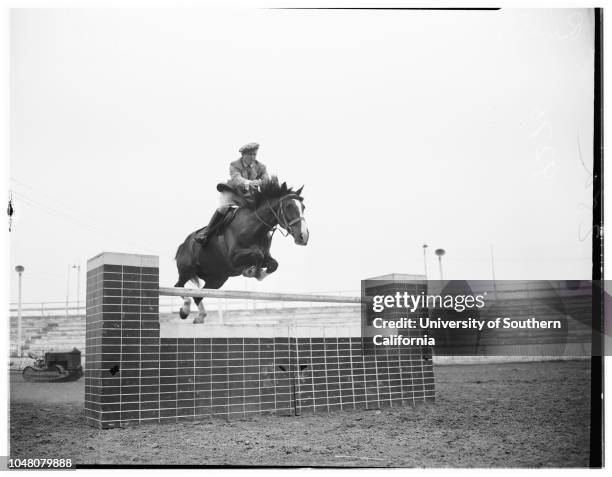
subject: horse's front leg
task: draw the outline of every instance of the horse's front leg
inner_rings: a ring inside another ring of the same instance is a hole
[[[234,253],[231,260],[232,264],[236,269],[241,270],[242,275],[246,277],[256,277],[260,272],[264,259],[264,253],[258,248],[241,249]]]
[[[256,277],[259,281],[263,280],[267,276],[273,273],[277,270],[278,266],[278,262],[268,254],[266,254],[261,268],[258,275]]]

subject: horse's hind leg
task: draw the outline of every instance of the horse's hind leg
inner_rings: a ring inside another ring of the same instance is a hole
[[[185,319],[189,316],[190,312],[191,297],[183,297],[183,305],[179,310],[179,315],[181,319]]]
[[[198,317],[193,319],[193,323],[204,323],[204,320],[207,315],[203,302],[203,300],[200,296],[194,299],[194,301],[198,307],[199,311]],[[225,283],[229,277],[220,277],[222,278],[207,279],[203,288],[208,289],[217,289],[221,287]]]
[[[197,323],[195,324],[201,323],[199,324],[204,323],[204,320],[207,315],[203,302],[203,298],[199,297],[197,297],[193,299],[193,300],[198,307],[198,317],[194,318],[193,323]]]
[[[185,319],[189,316],[190,312],[191,298],[187,296],[188,297],[182,297],[183,299],[183,305],[179,310],[179,315],[181,319]],[[184,287],[185,283],[189,280],[183,280],[181,277],[174,286],[175,287]]]

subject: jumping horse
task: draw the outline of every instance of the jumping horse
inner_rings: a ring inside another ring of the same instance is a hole
[[[279,184],[278,179],[273,176],[252,193],[250,197],[243,197],[241,205],[228,213],[229,218],[204,247],[193,239],[198,231],[191,233],[179,247],[175,256],[179,277],[174,287],[182,287],[190,281],[200,288],[202,279],[204,289],[219,289],[230,277],[242,275],[262,280],[277,269],[279,263],[269,254],[273,236],[278,227],[285,230],[288,235],[292,235],[296,244],[307,245],[309,234],[304,216],[304,206],[301,194],[303,187],[295,191],[287,187],[286,183]],[[203,323],[207,314],[201,298],[197,297],[193,299],[199,310],[198,317],[194,319],[193,323]],[[191,297],[183,297],[183,305],[178,313],[183,320],[190,314]]]

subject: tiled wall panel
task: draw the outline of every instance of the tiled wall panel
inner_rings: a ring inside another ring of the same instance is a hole
[[[151,422],[173,422],[181,420],[198,420],[214,416],[233,418],[262,414],[293,415],[309,412],[326,412],[352,409],[392,407],[434,400],[434,379],[431,361],[420,353],[396,348],[364,350],[359,336],[303,336],[303,332],[292,337],[291,329],[278,336],[278,328],[269,336],[236,336],[236,331],[220,337],[218,331],[212,336],[183,336],[171,337],[160,334],[158,311],[159,270],[156,257],[150,256],[104,253],[88,261],[87,284],[87,328],[85,386],[85,413],[88,424],[102,429]]]

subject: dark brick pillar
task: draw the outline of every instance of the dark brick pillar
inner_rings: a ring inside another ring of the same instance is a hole
[[[89,260],[87,266],[86,358],[85,369],[85,412],[87,423],[98,428],[108,428],[159,420],[159,348],[160,344],[159,321],[159,261],[157,256],[114,253],[104,252]]]

